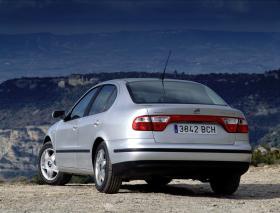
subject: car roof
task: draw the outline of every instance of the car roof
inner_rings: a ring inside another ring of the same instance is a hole
[[[102,84],[119,83],[126,83],[142,81],[163,81],[159,78],[124,78],[122,79],[116,79],[105,81],[100,83],[100,85]],[[200,83],[192,81],[184,80],[174,79],[170,79],[166,78],[166,79],[163,80],[165,81],[182,82],[187,82],[200,84]]]

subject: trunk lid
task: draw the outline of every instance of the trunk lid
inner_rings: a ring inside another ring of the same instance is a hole
[[[202,144],[233,144],[235,141],[235,134],[227,132],[222,125],[216,122],[203,121],[189,121],[185,120],[187,121],[173,122],[169,123],[167,127],[162,131],[153,131],[154,138],[157,143],[171,143]],[[159,115],[174,115],[207,116],[240,117],[244,116],[239,111],[232,108],[228,106],[210,105],[186,104],[150,104],[145,106],[150,116]],[[191,128],[188,126],[192,126],[195,128],[208,128],[215,128],[215,134],[209,133],[196,132],[180,133],[176,132],[176,127],[178,130],[178,126],[187,128]],[[177,127],[174,126],[177,125]]]

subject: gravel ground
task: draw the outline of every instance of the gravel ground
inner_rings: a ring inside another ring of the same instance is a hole
[[[280,166],[267,166],[263,167],[251,167],[249,171],[242,178],[240,187],[236,194],[226,197],[218,197],[213,195],[208,184],[203,184],[197,181],[183,180],[175,180],[170,184],[159,192],[151,192],[142,181],[135,181],[128,183],[124,183],[119,193],[111,195],[102,194],[97,192],[93,185],[79,185],[55,186],[49,186],[25,184],[0,184],[0,213],[9,212],[107,212],[195,212],[270,212],[280,212]]]

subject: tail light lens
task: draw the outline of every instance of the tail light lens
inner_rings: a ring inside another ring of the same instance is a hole
[[[230,133],[248,133],[249,130],[247,122],[244,118],[223,117],[221,116],[198,115],[162,115],[150,116],[144,115],[146,116],[140,116],[135,118],[132,125],[133,129],[139,131],[162,131],[166,128],[169,123],[184,122],[192,122],[201,123],[206,122],[206,123],[210,122],[214,123],[218,123],[223,126],[226,131]]]
[[[153,130],[156,131],[163,131],[165,129],[169,122],[170,117],[168,116],[152,116],[151,119],[153,127]]]
[[[223,122],[224,122],[224,126],[227,131],[231,133],[233,133],[237,132],[238,124],[239,119],[237,118],[222,118]]]
[[[226,117],[228,118],[223,118],[224,126],[227,131],[231,133],[248,133],[249,131],[248,125],[247,121],[243,118],[230,118]]]
[[[150,116],[140,116],[134,119],[136,120],[133,121],[133,125],[132,126],[134,130],[143,131],[152,131],[153,129],[153,128]]]
[[[240,120],[239,118],[239,121],[237,131],[239,133],[248,133],[249,131],[248,123],[247,123],[246,119],[241,118]]]
[[[162,131],[165,129],[169,122],[170,116],[140,116],[136,118],[135,119],[132,126],[134,130],[143,131]]]

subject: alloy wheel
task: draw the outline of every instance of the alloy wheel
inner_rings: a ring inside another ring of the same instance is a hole
[[[105,179],[106,173],[106,163],[107,165],[106,157],[104,149],[100,149],[97,153],[95,164],[95,178],[98,185],[101,186],[103,183]]]
[[[59,172],[57,167],[56,164],[55,156],[55,152],[52,148],[48,148],[42,153],[40,162],[41,164],[41,172],[46,180],[50,181],[54,180],[57,176]]]

